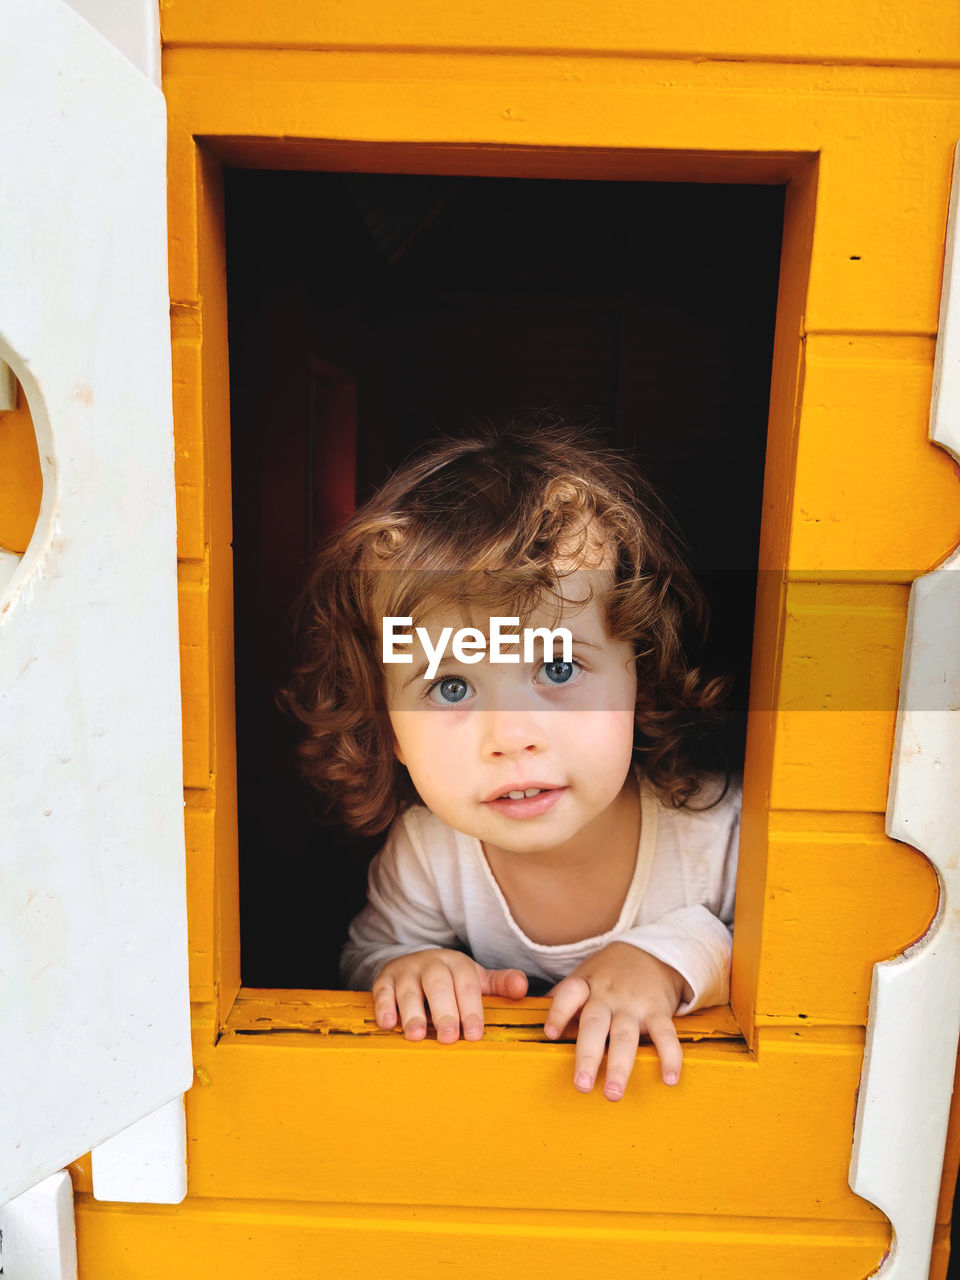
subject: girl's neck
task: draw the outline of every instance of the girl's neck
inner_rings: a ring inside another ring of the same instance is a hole
[[[636,870],[642,807],[636,778],[632,770],[618,796],[603,813],[564,845],[521,856],[484,845],[488,867],[498,884],[514,922],[533,944],[560,945],[602,935],[612,929],[619,919]]]

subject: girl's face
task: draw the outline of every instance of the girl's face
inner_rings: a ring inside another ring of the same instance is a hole
[[[449,826],[506,851],[536,854],[601,834],[604,815],[624,789],[632,761],[636,682],[632,645],[609,637],[598,602],[579,600],[569,577],[563,619],[533,615],[527,626],[563,625],[573,633],[572,662],[494,663],[487,658],[468,665],[447,657],[432,680],[422,678],[429,659],[415,636],[412,646],[413,664],[383,666],[396,752],[426,806]],[[444,626],[463,627],[463,619],[433,617],[413,623],[425,627],[434,645]],[[488,636],[490,628],[484,619],[473,622]]]

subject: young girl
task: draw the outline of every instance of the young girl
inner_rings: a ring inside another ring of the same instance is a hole
[[[481,1038],[484,996],[521,998],[532,979],[554,984],[544,1034],[555,1039],[578,1017],[574,1084],[590,1092],[609,1041],[604,1097],[622,1098],[642,1034],[653,1039],[665,1084],[678,1082],[682,1057],[672,1015],[728,1000],[739,808],[739,789],[698,771],[690,747],[721,701],[723,681],[706,682],[685,655],[684,641],[702,627],[703,600],[678,553],[656,494],[629,463],[580,432],[543,422],[431,443],[401,468],[318,553],[301,606],[304,657],[286,699],[310,730],[301,748],[307,773],[335,814],[360,833],[390,832],[369,870],[367,905],[353,922],[341,962],[349,986],[372,990],[377,1025],[423,1040],[429,1011],[440,1043]],[[547,652],[545,632],[567,630],[571,643],[566,653]]]

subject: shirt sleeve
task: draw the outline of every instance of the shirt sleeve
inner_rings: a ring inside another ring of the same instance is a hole
[[[405,813],[395,822],[384,847],[374,858],[369,868],[367,904],[351,923],[340,961],[343,980],[351,990],[369,990],[381,968],[391,960],[409,953],[429,948],[463,948],[444,914],[436,885],[412,831],[412,824]]]
[[[704,810],[699,821],[706,820],[713,832],[704,843],[697,841],[698,852],[706,867],[706,874],[696,894],[688,897],[687,903],[668,912],[653,922],[636,925],[619,936],[617,940],[631,943],[674,968],[682,975],[692,991],[692,998],[679,1006],[676,1013],[682,1015],[700,1008],[728,1003],[740,824],[740,780],[734,780],[714,810]]]
[[[675,1012],[679,1016],[703,1007],[729,1003],[729,979],[732,950],[732,934],[730,929],[704,905],[696,904],[669,912],[654,923],[636,926],[618,936],[616,940],[630,943],[676,969],[683,977],[693,993],[690,1000],[682,1003]]]

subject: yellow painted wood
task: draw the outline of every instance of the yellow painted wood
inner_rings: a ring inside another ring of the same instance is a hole
[[[653,6],[592,10],[577,0],[551,0],[550,5],[489,3],[466,10],[435,0],[408,6],[400,0],[337,0],[319,7],[306,0],[235,0],[227,7],[215,0],[160,0],[164,44],[342,47],[371,47],[564,51],[577,55],[584,51],[659,53],[672,57],[797,60],[955,64],[960,62],[960,20],[935,0],[924,0],[906,11],[873,1],[859,6],[852,0],[837,4],[816,0],[799,13],[783,4],[772,4],[752,13],[733,0],[708,5],[701,0],[684,0],[669,9]]]
[[[947,1280],[950,1255],[950,1237],[948,1228],[940,1226],[935,1231],[929,1275],[929,1280]]]
[[[183,426],[175,435],[175,469],[177,504],[178,553],[180,560],[204,561],[206,541],[204,449],[200,395],[201,324],[199,306],[176,302],[171,309],[173,394],[175,421]]]
[[[401,147],[387,142],[308,138],[232,137],[219,135],[209,142],[217,157],[230,167],[338,172],[355,170],[382,173],[431,173],[511,177],[568,178],[575,160],[577,177],[585,180],[734,182],[782,185],[793,180],[798,164],[815,158],[797,153],[751,153],[687,150],[683,152],[620,148],[578,148],[575,157],[566,148],[514,145],[507,148],[488,144],[406,143]]]
[[[627,148],[648,151],[820,154],[816,233],[805,324],[807,331],[936,332],[943,234],[954,140],[960,130],[960,109],[955,72],[843,68],[621,59],[577,59],[574,78],[564,79],[549,58],[345,53],[172,49],[163,61],[168,110],[181,144],[171,146],[172,191],[178,203],[189,199],[189,175],[179,176],[190,151],[181,121],[203,138],[306,137],[403,144],[479,142],[497,147]],[[188,297],[189,256],[171,279],[174,298]]]
[[[210,786],[212,736],[211,729],[210,667],[211,655],[208,620],[209,590],[204,583],[185,581],[181,578],[178,595],[179,601],[181,695],[183,721],[184,783],[185,788],[205,788]]]
[[[764,938],[757,1001],[757,1017],[866,1025],[873,964],[895,955],[923,934],[936,912],[939,891],[936,873],[925,857],[886,838],[882,833],[773,831],[769,843],[763,919]]]
[[[846,1182],[853,1095],[859,1075],[863,1030],[831,1028],[826,1042],[798,1028],[781,1040],[761,1033],[758,1060],[733,1043],[715,1040],[687,1046],[682,1083],[673,1091],[660,1083],[653,1048],[641,1048],[629,1091],[621,1104],[578,1094],[572,1086],[573,1046],[523,1042],[443,1045],[361,1035],[328,1036],[294,1032],[228,1037],[197,1055],[197,1084],[187,1097],[191,1194],[195,1196],[446,1205],[522,1205],[574,1210],[716,1213],[882,1221],[880,1213],[853,1195]]]
[[[215,928],[215,817],[210,805],[209,792],[188,791],[186,795],[185,824],[188,899],[191,905],[188,921],[190,992],[192,1002],[212,1002],[216,994],[215,980],[217,938]]]
[[[775,834],[792,833],[798,832],[860,833],[870,836],[884,836],[884,816],[880,814],[857,812],[821,812],[805,810],[790,810],[778,809],[771,817],[771,824]]]
[[[394,1206],[295,1205],[259,1200],[231,1202],[190,1199],[179,1207],[102,1205],[81,1194],[75,1203],[80,1274],[103,1280],[167,1280],[171,1276],[226,1280],[249,1274],[277,1280],[350,1280],[365,1275],[395,1278],[457,1276],[472,1280],[529,1275],[578,1280],[584,1276],[636,1276],[660,1280],[676,1277],[734,1277],[738,1280],[846,1280],[871,1274],[889,1244],[881,1224],[760,1219],[730,1221],[713,1216],[597,1213],[553,1213],[519,1208],[464,1210]]]
[[[801,500],[794,506],[789,564],[793,573],[855,575],[879,572],[888,581],[910,582],[944,558],[960,540],[960,521],[956,469],[947,452],[928,442],[927,429],[935,344],[929,338],[846,335],[835,337],[811,336],[807,342],[803,407],[799,426],[796,488]]]
[[[23,554],[26,549],[38,519],[42,492],[42,481],[36,437],[24,390],[18,384],[16,409],[0,413],[0,549]]]
[[[797,441],[796,425],[803,373],[801,336],[812,252],[819,165],[808,161],[786,188],[765,468],[758,579],[750,683],[750,709],[744,766],[743,810],[736,906],[735,962],[731,976],[731,1005],[751,1047],[755,1044],[754,1020],[763,940],[769,804],[776,736],[780,654],[785,616],[783,570],[787,564]]]
[[[960,1163],[960,1108],[957,1104],[957,1086],[960,1081],[960,1057],[954,1081],[953,1101],[948,1129],[942,1178],[937,1213],[937,1222],[946,1225],[950,1223],[953,1207],[953,1200]]]
[[[202,327],[200,406],[205,465],[209,486],[206,497],[209,544],[209,585],[208,608],[212,713],[212,767],[215,859],[214,863],[213,940],[215,1010],[211,1032],[223,1021],[240,987],[240,957],[235,724],[234,638],[229,412],[229,372],[222,175],[219,165],[202,149],[195,154],[198,201],[195,226],[198,249],[197,299]]]
[[[275,990],[244,988],[232,1007],[224,1029],[226,1036],[299,1032],[331,1036],[359,1035],[393,1039],[402,1038],[402,1030],[385,1031],[378,1029],[373,1016],[372,998],[369,993],[329,991]],[[551,1003],[548,997],[503,1001],[484,998],[485,1022],[484,1041],[530,1041],[549,1043],[542,1034],[544,1020]],[[740,1030],[727,1005],[697,1011],[675,1020],[681,1040],[693,1042],[708,1039],[741,1040]]]
[[[786,614],[783,631],[774,772],[770,801],[773,808],[883,812],[885,807],[906,619],[907,587],[860,581],[841,583],[791,582],[786,594]]]
[[[773,804],[794,807],[847,809],[859,806],[868,811],[881,812],[885,806],[893,740],[895,713],[891,711],[801,711],[781,713],[778,717],[777,772],[772,798]],[[811,752],[822,752],[822,768],[817,768],[811,761]]]

